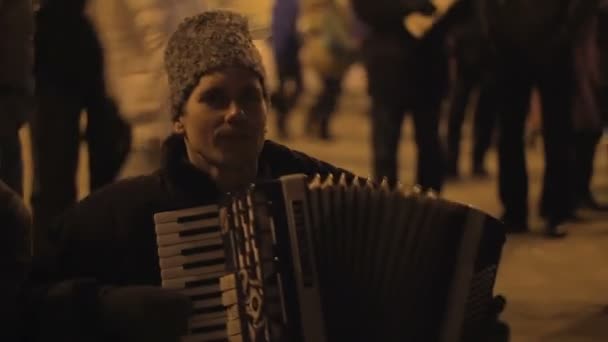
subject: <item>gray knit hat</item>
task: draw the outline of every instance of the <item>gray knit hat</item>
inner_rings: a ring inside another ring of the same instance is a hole
[[[173,120],[177,119],[182,113],[183,106],[192,91],[198,83],[201,76],[206,73],[222,68],[236,66],[248,69],[256,73],[260,78],[265,93],[265,72],[260,53],[254,45],[249,31],[247,18],[237,13],[224,10],[213,10],[185,19],[170,38],[165,52],[165,66],[168,77],[170,92],[171,113]]]

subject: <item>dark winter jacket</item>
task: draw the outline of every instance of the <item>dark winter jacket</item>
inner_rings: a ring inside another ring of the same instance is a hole
[[[94,329],[96,312],[95,301],[100,286],[160,285],[161,281],[153,217],[154,213],[217,203],[221,194],[209,177],[187,161],[183,138],[174,135],[165,142],[165,157],[162,168],[154,174],[123,180],[108,186],[89,196],[65,214],[52,232],[51,238],[55,245],[55,250],[52,256],[36,264],[28,286],[25,290],[28,301],[24,315],[31,324],[29,331],[36,333],[37,324],[49,317],[39,316],[41,303],[48,298],[49,289],[53,287],[62,291],[54,291],[54,295],[69,298],[74,307],[63,308],[77,313],[66,316],[74,317],[75,322],[65,322],[73,329],[82,329],[84,336],[92,336],[86,333],[87,329]],[[259,179],[274,179],[286,174],[303,173],[308,175],[321,174],[337,174],[345,171],[267,140],[259,159]],[[31,336],[29,340],[38,341],[35,336]]]
[[[31,108],[33,87],[33,77],[32,73],[33,63],[33,37],[34,31],[32,2],[28,0],[0,0],[0,137],[12,137],[25,120]]]

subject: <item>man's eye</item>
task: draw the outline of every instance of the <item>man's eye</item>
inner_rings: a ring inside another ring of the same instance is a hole
[[[201,102],[206,104],[213,108],[224,108],[228,106],[230,102],[229,98],[224,92],[217,90],[209,90],[211,91],[204,92],[201,96]]]
[[[240,102],[244,104],[254,104],[260,102],[262,98],[262,96],[259,91],[255,90],[251,90],[253,91],[248,91],[244,93],[240,96]]]

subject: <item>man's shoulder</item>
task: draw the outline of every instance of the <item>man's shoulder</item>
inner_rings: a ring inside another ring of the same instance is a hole
[[[162,178],[158,172],[150,175],[140,176],[120,180],[105,186],[93,192],[88,196],[79,202],[67,212],[68,216],[75,218],[84,219],[93,223],[98,220],[106,222],[111,219],[114,222],[121,220],[125,213],[136,213],[147,208],[151,210],[158,205],[159,201],[166,197],[164,194],[165,190],[162,184]]]
[[[97,190],[84,199],[83,202],[91,202],[111,200],[133,200],[138,198],[147,199],[151,193],[161,191],[162,183],[160,172],[156,172],[151,174],[126,178],[107,185]]]
[[[268,140],[265,143],[261,158],[261,162],[268,165],[274,178],[284,175],[296,173],[303,173],[308,175],[321,174],[336,174],[345,173],[350,175],[351,173],[329,163],[310,156],[300,151],[294,150],[284,145]]]

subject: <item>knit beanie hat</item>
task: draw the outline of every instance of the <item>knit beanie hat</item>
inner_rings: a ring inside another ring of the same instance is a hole
[[[259,76],[265,94],[265,72],[261,56],[254,44],[248,26],[247,17],[234,12],[223,10],[214,10],[202,13],[184,20],[170,38],[165,53],[165,66],[169,82],[171,111],[172,119],[176,120],[182,113],[184,104],[204,74],[227,67],[241,67],[251,70]]]

